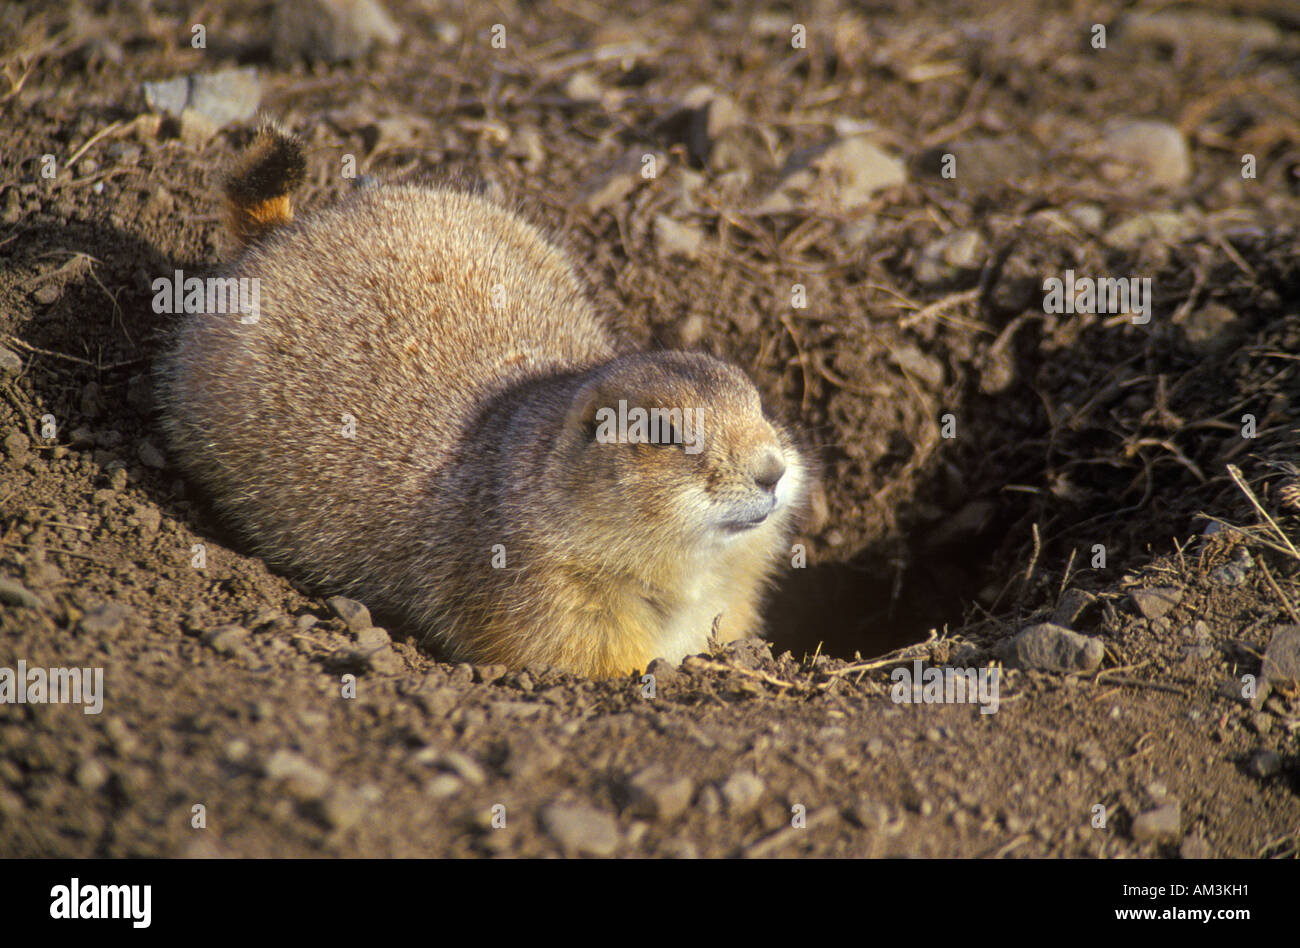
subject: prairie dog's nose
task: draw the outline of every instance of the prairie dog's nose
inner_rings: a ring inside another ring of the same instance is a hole
[[[786,465],[779,451],[772,449],[768,449],[761,458],[754,470],[753,477],[755,484],[761,489],[770,493],[774,491],[786,470]]]

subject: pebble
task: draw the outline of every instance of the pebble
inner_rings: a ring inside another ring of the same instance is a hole
[[[249,632],[241,626],[233,624],[229,624],[216,627],[203,633],[200,640],[222,655],[234,655],[245,649],[249,638]]]
[[[1097,602],[1097,597],[1087,591],[1075,588],[1071,588],[1064,593],[1051,618],[1051,624],[1072,629],[1078,618],[1088,607]]]
[[[33,298],[36,303],[43,305],[49,305],[58,300],[61,295],[61,289],[58,285],[51,283],[46,283],[37,289],[33,294]]]
[[[630,810],[633,815],[655,819],[670,820],[681,814],[690,804],[695,789],[692,780],[685,776],[674,778],[660,765],[652,765],[634,774],[628,781],[626,788],[629,796]]]
[[[146,441],[140,443],[137,449],[137,455],[142,463],[147,467],[157,470],[164,468],[167,464],[164,456],[160,450],[150,442]]]
[[[655,677],[656,688],[675,683],[681,678],[681,672],[677,666],[663,658],[656,658],[646,667],[646,673]]]
[[[1181,323],[1182,329],[1189,348],[1197,355],[1208,356],[1228,349],[1236,343],[1240,318],[1235,311],[1219,303],[1211,302],[1190,313]]]
[[[987,254],[987,245],[979,231],[972,229],[955,230],[932,241],[921,250],[914,268],[914,274],[918,282],[927,286],[937,286],[954,282],[964,275],[976,272],[982,268]]]
[[[524,738],[517,735],[512,735],[506,739],[506,753],[502,763],[502,769],[505,774],[517,780],[529,782],[550,772],[561,766],[565,759],[560,751],[548,742],[535,737]],[[535,705],[527,706],[540,711],[542,707]]]
[[[23,371],[23,363],[22,359],[18,354],[7,348],[0,346],[0,376],[18,376]]]
[[[339,618],[343,619],[350,631],[356,634],[373,627],[370,614],[366,606],[357,601],[339,596],[328,599],[327,603]]]
[[[843,214],[864,207],[877,192],[905,184],[908,176],[903,162],[887,154],[865,136],[858,135],[835,141],[794,158],[787,166],[788,171],[774,190],[757,208],[758,213],[780,213],[811,207],[828,213]]]
[[[1283,682],[1295,679],[1300,681],[1300,626],[1290,625],[1275,628],[1270,643],[1265,652],[1262,670],[1263,677],[1269,681]]]
[[[248,122],[256,116],[261,94],[261,83],[255,68],[245,67],[188,76],[157,82],[145,82],[143,88],[146,103],[151,110],[184,119],[187,112],[193,121],[209,124],[212,133],[227,125]]]
[[[1124,120],[1107,123],[1098,146],[1106,160],[1115,164],[1102,170],[1111,180],[1119,180],[1133,174],[1138,175],[1144,185],[1158,189],[1175,188],[1187,183],[1192,173],[1190,153],[1182,132],[1172,124],[1160,121],[1141,120],[1135,121]]]
[[[452,771],[467,783],[477,786],[483,785],[487,779],[487,773],[481,765],[467,754],[454,750],[448,750],[441,753],[436,762],[441,768]]]
[[[75,778],[78,785],[87,790],[92,791],[98,790],[106,784],[110,777],[110,773],[106,765],[97,759],[91,758],[80,763],[76,769]]]
[[[1150,588],[1130,590],[1129,595],[1139,612],[1150,621],[1164,616],[1180,602],[1183,596],[1183,591],[1175,587],[1150,587]]]
[[[394,45],[401,36],[400,29],[383,7],[375,0],[282,0],[275,5],[271,20],[271,37],[273,57],[283,65],[300,56],[315,61],[338,62],[362,57],[376,45]]]
[[[733,773],[720,788],[721,794],[727,805],[729,812],[733,815],[742,815],[752,810],[759,803],[765,788],[762,780],[752,773],[744,770]]]
[[[1247,766],[1247,770],[1251,775],[1261,779],[1267,779],[1280,773],[1282,769],[1282,758],[1278,752],[1270,750],[1262,750],[1253,755]]]
[[[331,781],[327,773],[300,755],[282,748],[273,753],[264,764],[264,774],[272,780],[284,781],[286,790],[296,799],[303,801],[319,800],[329,791]]]
[[[105,636],[114,634],[121,630],[127,621],[134,618],[134,613],[129,607],[116,603],[110,602],[93,607],[82,616],[79,627],[82,632],[90,635]]]
[[[693,225],[681,223],[666,215],[661,214],[654,217],[654,231],[656,251],[661,259],[677,257],[693,261],[699,259],[705,239],[704,233]]]
[[[424,786],[424,793],[435,799],[444,799],[454,795],[460,791],[463,785],[461,779],[451,773],[443,773],[431,777]]]
[[[1150,241],[1165,244],[1171,244],[1194,237],[1198,230],[1196,223],[1186,215],[1171,211],[1151,211],[1137,214],[1117,224],[1104,234],[1102,241],[1106,246],[1115,249],[1135,251]]]
[[[619,845],[619,832],[614,818],[608,814],[587,806],[552,803],[541,809],[540,820],[544,829],[566,853],[605,857],[613,855]]]
[[[10,605],[34,609],[42,606],[39,598],[17,581],[0,576],[0,602]]]
[[[1005,660],[1014,667],[1072,673],[1076,672],[1089,673],[1099,668],[1104,657],[1104,646],[1100,639],[1082,635],[1048,622],[1028,627],[1002,646],[1001,651]]]
[[[1177,838],[1181,831],[1181,811],[1179,802],[1175,800],[1157,808],[1139,814],[1133,821],[1132,832],[1133,839],[1139,842],[1157,841]]]

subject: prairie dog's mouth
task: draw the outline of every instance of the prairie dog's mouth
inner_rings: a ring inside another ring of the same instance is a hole
[[[720,526],[726,532],[732,534],[741,533],[759,526],[768,520],[770,516],[779,506],[775,498],[768,498],[761,501],[747,503],[731,512],[730,516],[720,522]]]

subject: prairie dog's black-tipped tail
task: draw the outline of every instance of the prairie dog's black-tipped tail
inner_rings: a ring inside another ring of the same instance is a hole
[[[228,227],[241,245],[248,245],[292,220],[293,215],[290,194],[304,180],[306,168],[305,152],[302,141],[269,120],[264,120],[254,140],[233,165],[224,180]]]

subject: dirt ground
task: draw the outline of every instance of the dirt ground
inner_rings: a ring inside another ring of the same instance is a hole
[[[0,7],[0,667],[102,667],[104,706],[0,703],[0,854],[22,856],[625,856],[1296,857],[1300,852],[1300,708],[1292,627],[1300,625],[1300,11],[1284,0],[1206,4],[898,0],[868,5],[659,4],[387,2],[401,38],[336,62],[306,61],[272,22],[270,3],[133,1]],[[244,553],[168,460],[151,399],[151,368],[176,317],[154,311],[154,279],[212,272],[230,253],[219,224],[218,173],[256,123],[161,114],[146,102],[143,83],[246,67],[256,71],[261,106],[308,140],[312,167],[298,207],[305,215],[356,185],[342,168],[388,180],[464,181],[519,205],[572,248],[597,300],[635,345],[701,348],[741,364],[824,463],[823,485],[803,535],[809,562],[786,575],[770,606],[770,638],[654,669],[653,697],[640,676],[594,683],[554,671],[445,664],[397,627],[378,634]],[[999,708],[892,701],[891,671],[913,663],[1001,670]],[[1044,280],[1076,276],[1150,278],[1151,317],[1044,311]],[[1016,655],[1014,637],[1047,621],[1087,637],[1094,660],[1070,673]]]

